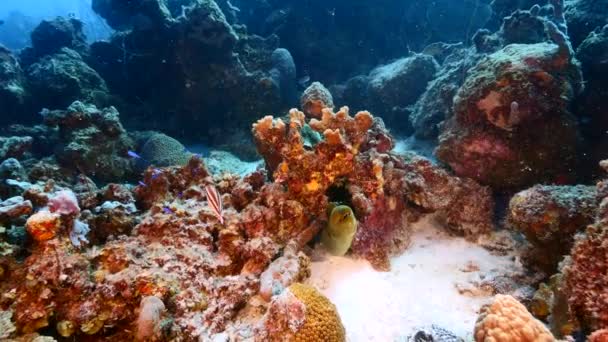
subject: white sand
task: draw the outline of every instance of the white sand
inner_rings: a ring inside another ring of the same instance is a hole
[[[410,248],[402,255],[391,260],[391,272],[377,272],[365,261],[352,259],[348,257],[336,257],[326,256],[325,260],[313,262],[310,283],[319,288],[337,307],[346,330],[348,341],[402,341],[417,327],[435,324],[454,333],[468,341],[471,337],[478,310],[482,304],[490,299],[485,293],[476,297],[462,295],[456,290],[455,284],[469,284],[488,273],[499,273],[506,274],[519,267],[508,257],[493,256],[486,250],[461,238],[450,237],[433,224],[432,219],[426,218],[415,225],[415,231]],[[478,271],[463,271],[470,262],[478,267]]]

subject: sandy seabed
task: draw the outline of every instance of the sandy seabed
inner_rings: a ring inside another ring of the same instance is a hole
[[[491,294],[478,291],[461,293],[460,289],[470,287],[482,281],[489,274],[509,274],[521,267],[513,256],[496,256],[480,246],[457,237],[451,237],[436,224],[430,216],[415,224],[411,245],[405,253],[392,259],[390,272],[376,272],[365,260],[355,260],[348,257],[323,256],[322,260],[313,262],[310,283],[320,289],[337,307],[347,333],[347,340],[352,342],[367,341],[377,341],[382,342],[403,341],[420,327],[427,327],[433,324],[450,331],[468,341],[472,340],[474,325],[480,307],[491,299]]]

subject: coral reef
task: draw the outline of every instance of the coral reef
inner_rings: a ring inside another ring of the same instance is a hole
[[[479,342],[488,341],[517,341],[521,342],[544,341],[548,342],[556,340],[544,325],[533,317],[521,303],[511,296],[507,295],[497,295],[494,299],[492,303],[482,308],[482,310],[475,325],[475,340]]]
[[[575,317],[581,324],[583,328],[591,331],[608,328],[608,309],[606,296],[608,296],[608,247],[606,243],[608,236],[608,232],[605,228],[605,218],[603,217],[595,225],[588,227],[584,234],[578,237],[567,260],[563,269],[565,288],[567,295],[569,307]]]
[[[16,137],[0,137],[0,161],[9,158],[20,158],[31,149],[33,142],[33,138],[28,136],[19,137],[15,136]]]
[[[603,13],[608,12],[608,1],[604,0],[565,0],[565,6],[564,15],[568,23],[570,36],[574,47],[577,47],[591,31],[598,27],[602,27],[608,23],[608,21]]]
[[[571,172],[575,162],[578,133],[575,119],[567,108],[578,90],[580,73],[569,46],[556,38],[556,43],[512,44],[482,59],[472,70],[454,99],[454,114],[441,134],[436,152],[438,158],[450,166],[457,175],[469,177],[497,189],[515,189],[545,181],[565,182],[572,177]],[[552,27],[556,36],[566,39],[551,22],[546,27]]]
[[[0,124],[4,125],[14,123],[14,118],[16,114],[20,113],[28,95],[26,88],[24,73],[17,59],[13,56],[9,50],[2,46],[0,46],[0,75],[0,106],[3,110],[3,114],[0,120]]]
[[[65,167],[84,173],[98,179],[109,181],[117,179],[128,179],[132,173],[132,166],[126,151],[132,149],[133,143],[124,130],[119,120],[119,114],[114,107],[98,110],[94,105],[77,102],[72,103],[66,110],[46,110],[42,112],[45,125],[58,128],[60,139],[56,144],[54,153],[58,162]]]
[[[469,180],[456,178],[419,157],[404,158],[389,152],[392,148],[392,140],[379,120],[366,112],[359,112],[352,118],[345,106],[337,114],[328,109],[324,110],[321,120],[312,119],[309,124],[312,129],[324,135],[324,139],[309,150],[305,150],[302,131],[305,126],[305,115],[297,110],[291,110],[288,125],[281,119],[266,117],[254,124],[253,132],[258,150],[265,160],[267,169],[273,176],[274,182],[287,184],[288,196],[293,199],[311,215],[317,218],[314,229],[318,229],[325,224],[327,203],[334,192],[350,201],[359,225],[352,248],[354,254],[366,258],[378,269],[388,269],[388,257],[404,250],[409,245],[409,224],[417,219],[422,211],[436,212],[447,226],[472,239],[490,230],[493,204],[489,190]]]
[[[546,186],[538,185],[518,193],[510,199],[507,221],[509,226],[523,233],[532,246],[528,251],[528,255],[524,259],[529,267],[539,269],[551,274],[557,270],[557,266],[564,256],[568,254],[572,246],[575,234],[581,231],[594,221],[597,207],[595,187],[579,185],[575,186]]]
[[[81,55],[86,55],[88,48],[83,30],[83,23],[76,19],[69,19],[61,17],[57,17],[52,20],[42,20],[38,26],[32,31],[31,36],[32,46],[31,51],[27,50],[23,53],[27,54],[27,59],[32,58],[39,58],[46,55],[51,55],[57,53],[64,47],[76,51]]]
[[[246,127],[253,119],[266,113],[279,111],[283,102],[291,102],[291,98],[297,96],[293,90],[295,86],[295,66],[289,52],[284,49],[277,50],[278,44],[276,37],[252,37],[230,25],[216,1],[204,0],[176,2],[172,5],[156,0],[127,4],[117,1],[100,1],[93,2],[93,8],[118,31],[109,42],[97,42],[91,45],[90,63],[107,82],[109,88],[123,100],[121,111],[128,111],[130,120],[145,129],[160,129],[169,134],[187,134],[198,139],[202,131],[214,128],[223,130],[236,127]],[[152,116],[159,120],[148,120]]]
[[[38,61],[30,66],[26,70],[29,87],[29,90],[37,95],[36,102],[39,108],[63,108],[78,100],[92,103],[98,105],[103,105],[108,92],[106,83],[95,70],[88,66],[79,54],[75,51],[64,47],[54,54],[43,57]]]

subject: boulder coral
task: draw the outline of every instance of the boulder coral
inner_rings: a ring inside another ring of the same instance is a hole
[[[294,283],[273,300],[259,328],[260,336],[255,340],[264,341],[292,341],[299,342],[316,341],[339,342],[346,341],[345,331],[336,308],[329,300],[313,287],[299,283]]]
[[[541,182],[563,182],[572,179],[572,170],[576,160],[576,148],[578,140],[578,132],[575,117],[567,110],[573,98],[580,88],[580,69],[564,36],[551,22],[546,23],[555,38],[555,43],[512,44],[480,60],[472,70],[454,98],[454,115],[447,123],[439,138],[439,145],[436,151],[438,158],[449,166],[457,175],[471,178],[497,189],[515,189]]]
[[[569,253],[574,241],[574,236],[594,221],[597,207],[596,200],[596,187],[583,185],[571,186],[554,186],[538,185],[514,195],[510,201],[507,219],[507,225],[523,233],[532,246],[528,250],[524,259],[529,266],[540,269],[550,274],[556,271],[558,263]]]

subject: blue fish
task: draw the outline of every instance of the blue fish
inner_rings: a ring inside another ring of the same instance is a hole
[[[163,212],[166,214],[173,214],[173,212],[170,208],[165,206],[164,208],[163,206]]]
[[[155,168],[154,170],[153,168],[152,177],[150,178],[155,179],[160,175],[161,175],[162,171],[159,169]]]
[[[142,159],[141,156],[139,156],[136,152],[129,150],[127,153],[129,157],[137,159]]]
[[[139,181],[138,183],[139,185],[144,187],[147,186],[143,181]]]

